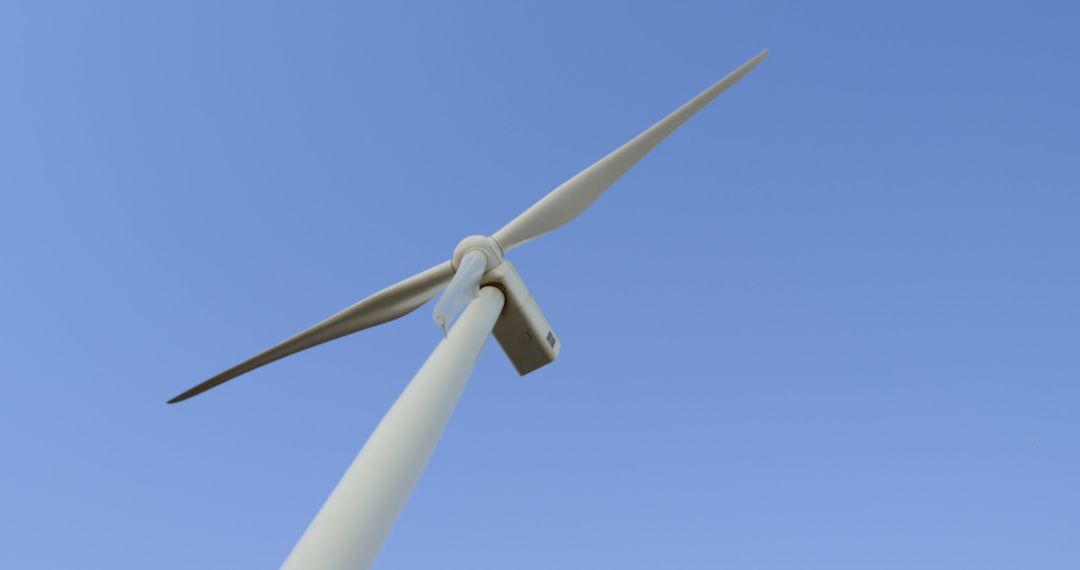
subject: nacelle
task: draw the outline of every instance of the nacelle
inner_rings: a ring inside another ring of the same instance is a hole
[[[560,343],[517,271],[509,261],[503,260],[501,264],[486,273],[480,280],[480,286],[495,286],[503,291],[505,298],[504,307],[493,329],[493,334],[519,374],[523,376],[554,361],[557,357],[560,349]]]

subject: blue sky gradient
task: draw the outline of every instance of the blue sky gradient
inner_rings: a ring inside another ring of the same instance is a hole
[[[1072,3],[968,2],[658,2],[654,3],[56,2],[45,0],[0,5],[0,347],[1,402],[0,568],[272,568],[280,564],[379,419],[440,338],[427,306],[404,319],[289,358],[176,407],[163,402],[180,391],[407,275],[445,259],[462,236],[494,231],[549,190],[634,135],[762,49],[772,53],[760,67],[675,133],[574,223],[511,256],[563,342],[560,361],[521,380],[491,341],[434,457],[379,559],[380,568],[1056,569],[1080,567],[1080,358],[1080,96],[1078,10]]]

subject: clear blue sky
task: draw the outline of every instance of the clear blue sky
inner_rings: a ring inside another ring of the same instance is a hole
[[[461,236],[492,232],[546,192],[641,130],[764,47],[772,54],[759,68],[670,138],[573,224],[511,256],[565,344],[559,362],[521,380],[491,341],[434,458],[381,555],[381,568],[1051,569],[1080,567],[1080,263],[1080,100],[1078,10],[1069,3],[544,2],[535,4],[296,2],[31,2],[0,6],[0,373],[5,393],[0,402],[0,568],[270,568],[279,565],[381,416],[440,338],[427,307],[399,321],[287,359],[177,407],[164,400],[403,276],[447,258]]]

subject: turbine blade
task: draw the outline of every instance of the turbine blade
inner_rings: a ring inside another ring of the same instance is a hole
[[[579,215],[617,180],[660,142],[689,118],[749,72],[767,55],[768,49],[763,51],[648,129],[558,187],[494,234],[493,238],[502,246],[504,252],[562,226]]]
[[[435,296],[453,275],[452,262],[448,261],[395,284],[370,296],[283,342],[199,384],[168,401],[171,404],[185,400],[266,364],[337,338],[399,318],[411,312]]]

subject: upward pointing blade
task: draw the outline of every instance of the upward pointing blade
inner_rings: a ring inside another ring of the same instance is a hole
[[[287,340],[205,381],[168,401],[169,404],[180,402],[257,368],[295,353],[343,336],[396,319],[414,310],[435,296],[453,275],[451,262],[447,261],[380,291]]]
[[[556,229],[579,215],[617,180],[660,142],[689,118],[749,72],[767,55],[768,50],[763,50],[740,67],[639,135],[558,187],[494,234],[493,238],[500,244],[505,252],[525,242]]]

